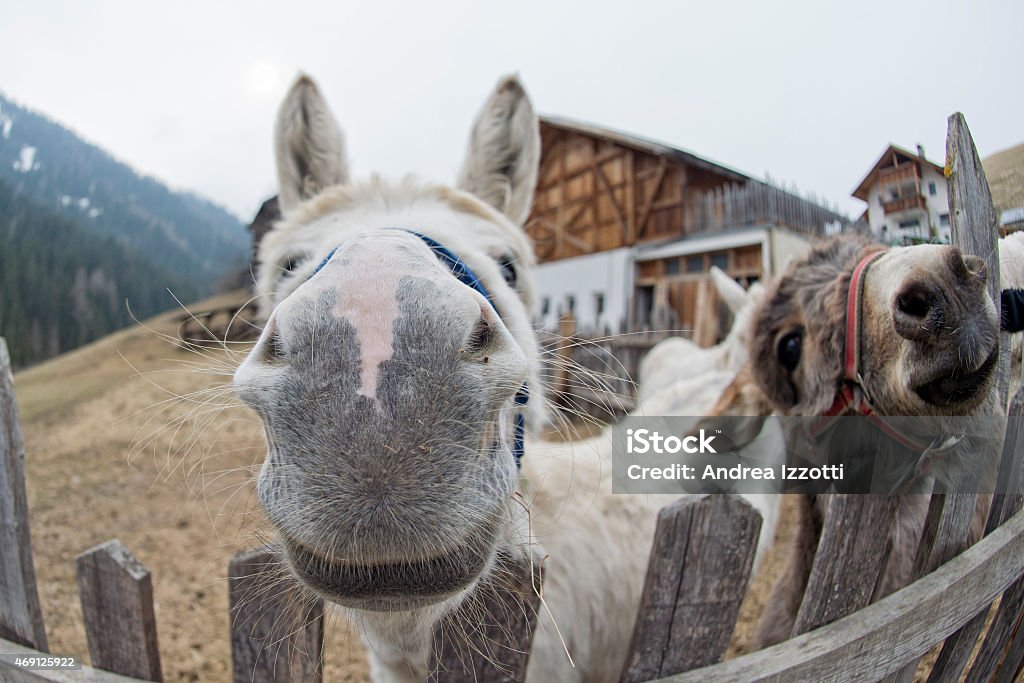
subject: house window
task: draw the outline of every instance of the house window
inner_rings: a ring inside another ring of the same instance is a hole
[[[543,297],[541,307],[541,315],[545,317],[549,314],[550,308],[550,297]]]
[[[928,183],[928,187],[929,193],[931,196],[935,196],[937,194],[937,190],[936,183],[933,181]]]
[[[713,254],[711,258],[711,265],[717,267],[723,271],[728,270],[728,253],[721,253]]]
[[[599,318],[604,313],[605,307],[605,302],[604,293],[598,292],[594,294],[595,317]]]
[[[908,220],[899,222],[899,228],[902,230],[909,230],[916,229],[920,227],[920,220],[915,218],[915,219]]]
[[[687,267],[686,269],[688,273],[698,273],[704,271],[704,259],[702,255],[697,255],[688,257],[687,262]]]
[[[665,275],[678,275],[680,272],[680,258],[672,258],[665,261]]]
[[[941,227],[947,227],[950,225],[949,214],[947,213],[939,214],[939,222]]]
[[[568,295],[566,301],[569,314],[570,313],[575,313],[575,307],[576,301],[574,295]]]

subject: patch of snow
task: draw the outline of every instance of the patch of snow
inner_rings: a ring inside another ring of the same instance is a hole
[[[72,200],[71,196],[65,195],[60,195],[59,200],[62,206],[66,207],[70,205]]]
[[[87,215],[91,218],[96,218],[104,212],[100,209],[95,207],[88,210]]]
[[[21,148],[18,160],[14,162],[14,169],[23,173],[27,173],[39,168],[39,164],[35,160],[37,148],[26,145]]]
[[[5,139],[9,139],[13,124],[13,119],[5,115],[0,115],[0,134]]]
[[[77,200],[77,204],[79,208],[83,211],[89,208],[90,202],[91,201],[87,198],[84,197]]]

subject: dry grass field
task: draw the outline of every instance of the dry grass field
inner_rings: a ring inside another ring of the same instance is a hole
[[[259,545],[266,532],[253,493],[253,478],[264,456],[262,430],[255,415],[234,400],[229,385],[234,360],[227,351],[187,352],[173,344],[177,325],[172,312],[15,375],[15,385],[25,434],[27,479],[33,547],[47,631],[52,652],[85,655],[87,651],[74,573],[74,556],[91,546],[117,537],[152,571],[161,656],[166,681],[225,681],[230,679],[226,567],[234,552]],[[326,679],[332,683],[368,680],[365,653],[345,622],[329,618],[326,651]],[[744,606],[732,651],[743,651],[772,579],[780,572],[781,559],[771,554]],[[238,292],[196,305],[197,311],[243,296]]]

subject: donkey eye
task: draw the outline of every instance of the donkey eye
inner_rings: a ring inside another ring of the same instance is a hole
[[[289,257],[279,265],[280,269],[285,273],[292,273],[303,261],[303,259],[299,257]]]
[[[515,267],[513,264],[513,257],[507,256],[498,261],[498,265],[502,275],[507,284],[511,287],[514,288],[517,282],[517,275]]]
[[[780,363],[788,372],[792,373],[798,365],[800,360],[802,347],[802,332],[791,332],[780,339],[777,345],[776,351],[777,357]]]

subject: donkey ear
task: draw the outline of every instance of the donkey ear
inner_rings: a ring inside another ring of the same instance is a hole
[[[734,315],[748,303],[748,293],[741,285],[716,266],[712,266],[710,270],[710,276],[719,295]]]
[[[314,81],[303,73],[295,81],[278,110],[275,132],[275,151],[280,189],[280,203],[283,211],[287,211],[303,200],[310,198],[329,186],[347,183],[349,178],[343,134]]]
[[[540,139],[538,119],[527,94],[517,76],[511,75],[501,79],[477,118],[472,131],[466,156],[458,178],[457,187],[471,193],[505,214],[510,220],[518,225],[524,224],[529,214],[537,178],[540,155]]]

